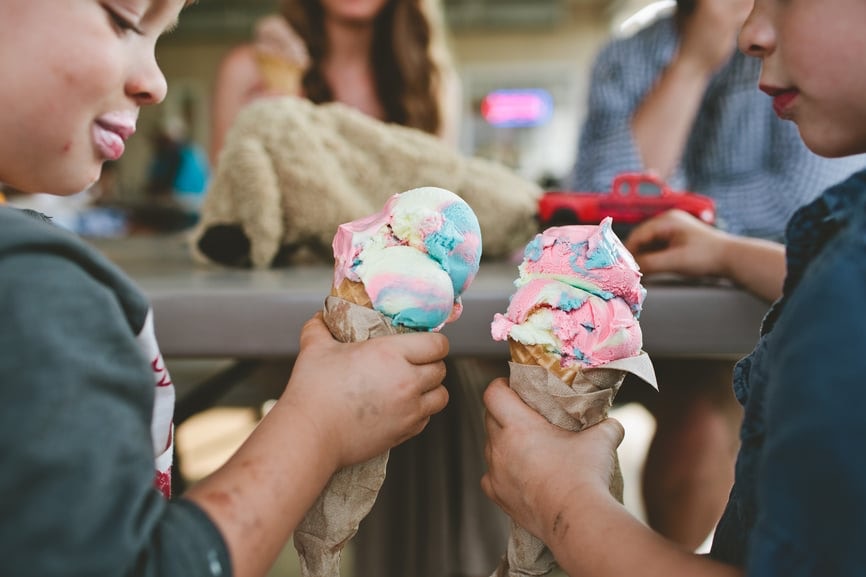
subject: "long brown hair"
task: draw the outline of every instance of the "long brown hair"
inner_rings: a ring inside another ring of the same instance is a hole
[[[443,121],[442,104],[442,85],[445,68],[450,65],[444,43],[443,25],[433,0],[390,0],[376,18],[374,25],[374,39],[371,53],[377,94],[384,108],[387,121],[422,130],[434,134],[439,132]],[[322,67],[328,48],[324,25],[324,10],[319,0],[282,0],[281,13],[306,43],[311,63],[303,79],[304,94],[313,102],[322,103],[334,101],[333,93],[324,76]]]

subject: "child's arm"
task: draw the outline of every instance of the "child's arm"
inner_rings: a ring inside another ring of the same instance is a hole
[[[576,434],[551,424],[529,407],[501,379],[491,383],[484,395],[488,441],[486,452],[489,470],[482,480],[482,488],[516,522],[545,542],[564,571],[570,575],[591,575],[595,577],[634,575],[667,577],[688,576],[742,576],[742,570],[695,555],[664,539],[631,516],[610,494],[609,482],[613,469],[613,455],[623,436],[622,426],[611,418]]]
[[[201,506],[221,530],[228,545],[236,577],[263,575],[332,474],[340,467],[368,459],[422,431],[433,414],[443,409],[448,399],[447,391],[441,384],[446,372],[442,360],[448,349],[446,337],[435,333],[416,333],[372,339],[362,343],[342,344],[334,340],[318,315],[305,325],[301,338],[301,351],[285,392],[251,436],[223,468],[190,489],[185,496]]]
[[[215,83],[212,107],[212,134],[209,154],[211,165],[216,166],[228,132],[241,109],[257,98],[268,96],[299,95],[302,91],[300,83],[302,75],[309,65],[309,56],[304,42],[281,15],[272,14],[257,21],[253,42],[235,47],[223,58],[218,69]],[[268,70],[271,65],[276,66],[276,70]],[[276,79],[270,76],[276,73]]]
[[[675,273],[693,277],[706,276],[726,278],[766,301],[773,301],[781,295],[786,266],[784,245],[774,242],[734,235],[713,228],[682,211],[670,211],[647,221],[634,229],[624,243],[635,257],[644,274],[663,273]]]
[[[255,48],[251,45],[245,44],[234,48],[224,57],[219,66],[214,87],[211,118],[211,139],[209,149],[209,159],[212,166],[217,166],[219,155],[225,142],[226,135],[240,110],[258,96],[263,87],[263,81],[255,57]]]
[[[707,87],[714,74],[729,60],[736,50],[737,32],[748,13],[749,5],[741,1],[736,3],[731,0],[703,0],[697,3],[693,12],[681,18],[679,46],[672,60],[658,78],[655,84],[635,111],[631,121],[634,138],[645,168],[657,173],[666,180],[670,178],[681,161],[696,118],[699,114]]]

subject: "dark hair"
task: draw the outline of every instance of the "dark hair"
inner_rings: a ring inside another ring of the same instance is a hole
[[[440,91],[441,71],[434,55],[435,23],[425,11],[424,0],[389,0],[374,22],[374,38],[371,52],[377,95],[382,103],[387,121],[437,134],[441,127],[442,119]],[[324,25],[324,11],[320,0],[282,0],[281,13],[307,45],[311,63],[303,79],[305,96],[315,103],[333,102],[333,93],[324,76],[322,67],[328,48]]]
[[[694,10],[696,6],[697,0],[676,0],[677,6],[677,11],[679,15],[683,16],[687,16],[691,14]]]

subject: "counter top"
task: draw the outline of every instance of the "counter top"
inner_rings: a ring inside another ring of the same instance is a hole
[[[301,325],[321,307],[332,282],[331,266],[313,265],[263,270],[229,269],[194,263],[188,252],[184,236],[163,236],[94,241],[93,244],[134,278],[153,303],[156,332],[165,357],[192,358],[266,358],[289,357],[296,355]],[[656,356],[694,358],[738,358],[750,352],[758,338],[760,323],[769,305],[739,289],[719,282],[688,283],[672,278],[647,278],[645,284],[648,292],[641,319],[645,351]],[[515,263],[484,262],[473,285],[465,292],[463,317],[443,329],[450,339],[452,355],[508,355],[506,343],[492,341],[489,330],[494,313],[505,311],[517,272]]]

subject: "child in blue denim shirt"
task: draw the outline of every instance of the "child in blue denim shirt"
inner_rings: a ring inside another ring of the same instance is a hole
[[[708,556],[695,555],[662,538],[627,513],[607,492],[613,454],[623,435],[622,427],[611,419],[578,434],[554,428],[520,401],[503,380],[494,381],[486,392],[489,472],[481,481],[486,492],[518,523],[546,542],[567,574],[593,577],[632,575],[702,575],[819,576],[864,574],[866,555],[861,539],[866,532],[866,462],[861,455],[866,433],[866,186],[865,170],[830,188],[791,218],[786,232],[786,276],[769,274],[760,283],[768,295],[782,293],[765,318],[757,348],[735,367],[734,390],[745,411],[734,486]],[[866,152],[866,39],[862,33],[866,4],[860,0],[757,0],[739,36],[740,50],[763,61],[760,88],[772,97],[772,107],[780,117],[796,122],[805,145],[822,156],[837,157]],[[768,247],[741,240],[733,245],[721,237],[715,245],[727,247],[715,256],[744,270],[761,264]],[[738,251],[734,258],[726,251],[734,246]]]

